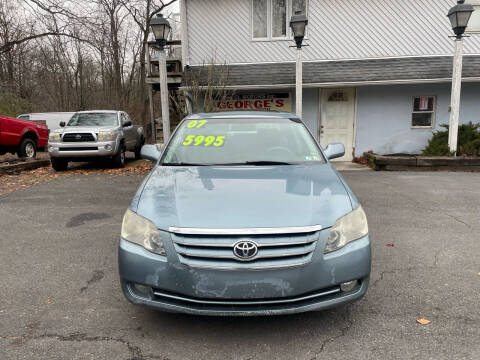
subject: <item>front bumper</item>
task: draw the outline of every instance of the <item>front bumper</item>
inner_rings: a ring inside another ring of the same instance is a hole
[[[104,142],[94,142],[54,143],[48,143],[48,152],[51,157],[60,158],[79,158],[102,157],[107,157],[114,156],[118,150],[116,141],[106,141]]]
[[[166,311],[205,315],[238,316],[270,315],[287,314],[326,309],[360,299],[365,295],[369,282],[371,259],[370,241],[368,236],[353,242],[333,253],[324,254],[323,250],[328,237],[329,229],[320,231],[318,243],[311,261],[303,266],[288,268],[257,270],[222,270],[194,268],[181,263],[171,243],[165,242],[168,258],[148,252],[142,247],[121,239],[119,247],[119,270],[122,288],[125,296],[130,302]],[[358,284],[351,292],[341,292],[339,284],[358,279]],[[149,291],[139,291],[135,284],[147,286]]]

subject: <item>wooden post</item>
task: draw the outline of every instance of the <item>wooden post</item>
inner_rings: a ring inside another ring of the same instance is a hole
[[[148,89],[149,91],[149,106],[151,122],[152,139],[152,143],[155,144],[156,144],[156,126],[154,112],[153,91],[153,85],[150,85]]]
[[[166,60],[166,54],[163,48],[159,53],[159,78],[161,97],[162,120],[162,124],[163,136],[164,144],[167,144],[170,134],[169,106],[168,89],[167,75]]]
[[[301,48],[297,48],[296,71],[296,113],[297,117],[301,119],[302,117],[302,98],[303,96],[302,91],[303,83],[302,54],[302,50]]]
[[[154,90],[153,85],[149,85],[148,87],[149,107],[151,123],[151,135],[152,143],[156,145],[156,127],[154,111],[153,94]],[[146,47],[146,55],[148,76],[152,75],[151,59],[150,52],[150,47],[147,42]]]
[[[461,90],[462,78],[463,56],[463,40],[460,38],[455,40],[455,54],[453,64],[452,80],[451,103],[451,109],[449,127],[449,142],[448,142],[450,151],[456,154],[457,149],[458,131],[459,116],[460,104]]]

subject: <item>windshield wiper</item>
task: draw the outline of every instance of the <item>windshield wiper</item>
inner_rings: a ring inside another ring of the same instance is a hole
[[[278,161],[272,161],[262,160],[260,161],[249,161],[234,163],[196,163],[180,162],[162,163],[163,166],[236,166],[249,165],[257,166],[280,165],[294,165],[293,163]]]
[[[256,165],[260,166],[267,165],[293,165],[293,163],[288,162],[276,161],[263,160],[259,161],[247,161],[241,165]]]
[[[209,164],[193,163],[183,162],[172,162],[168,163],[162,163],[163,166],[208,166],[212,164]]]

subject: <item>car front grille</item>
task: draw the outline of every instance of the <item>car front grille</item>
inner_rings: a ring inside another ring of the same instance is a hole
[[[304,265],[311,261],[319,235],[319,231],[308,233],[265,235],[232,236],[190,235],[172,233],[172,239],[180,262],[191,267],[229,270],[234,269],[242,269],[259,270],[292,267]],[[240,241],[249,241],[255,243],[259,249],[257,255],[248,261],[240,259],[234,253],[234,245]]]
[[[98,149],[98,147],[63,147],[59,148],[60,153],[61,152],[68,151],[97,151]]]
[[[62,140],[64,142],[94,142],[95,138],[93,134],[91,133],[68,133],[63,135]]]

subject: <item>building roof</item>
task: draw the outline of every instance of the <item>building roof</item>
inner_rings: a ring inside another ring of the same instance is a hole
[[[226,112],[204,113],[199,113],[190,115],[185,119],[216,119],[214,118],[226,119],[243,118],[241,119],[250,118],[256,119],[261,118],[276,118],[274,119],[283,118],[290,119],[296,117],[294,114],[286,112],[264,111],[224,111]]]
[[[304,86],[327,86],[409,83],[446,82],[451,80],[453,64],[452,56],[435,56],[433,57],[413,57],[355,60],[304,62],[303,67],[303,76]],[[238,88],[282,86],[295,86],[295,63],[260,63],[254,64],[217,65],[214,73],[216,77],[223,77],[227,87]],[[463,78],[467,81],[480,81],[480,55],[464,56],[463,69]],[[200,85],[207,85],[209,74],[208,67],[192,66],[186,72],[186,81],[193,75],[200,79]]]

